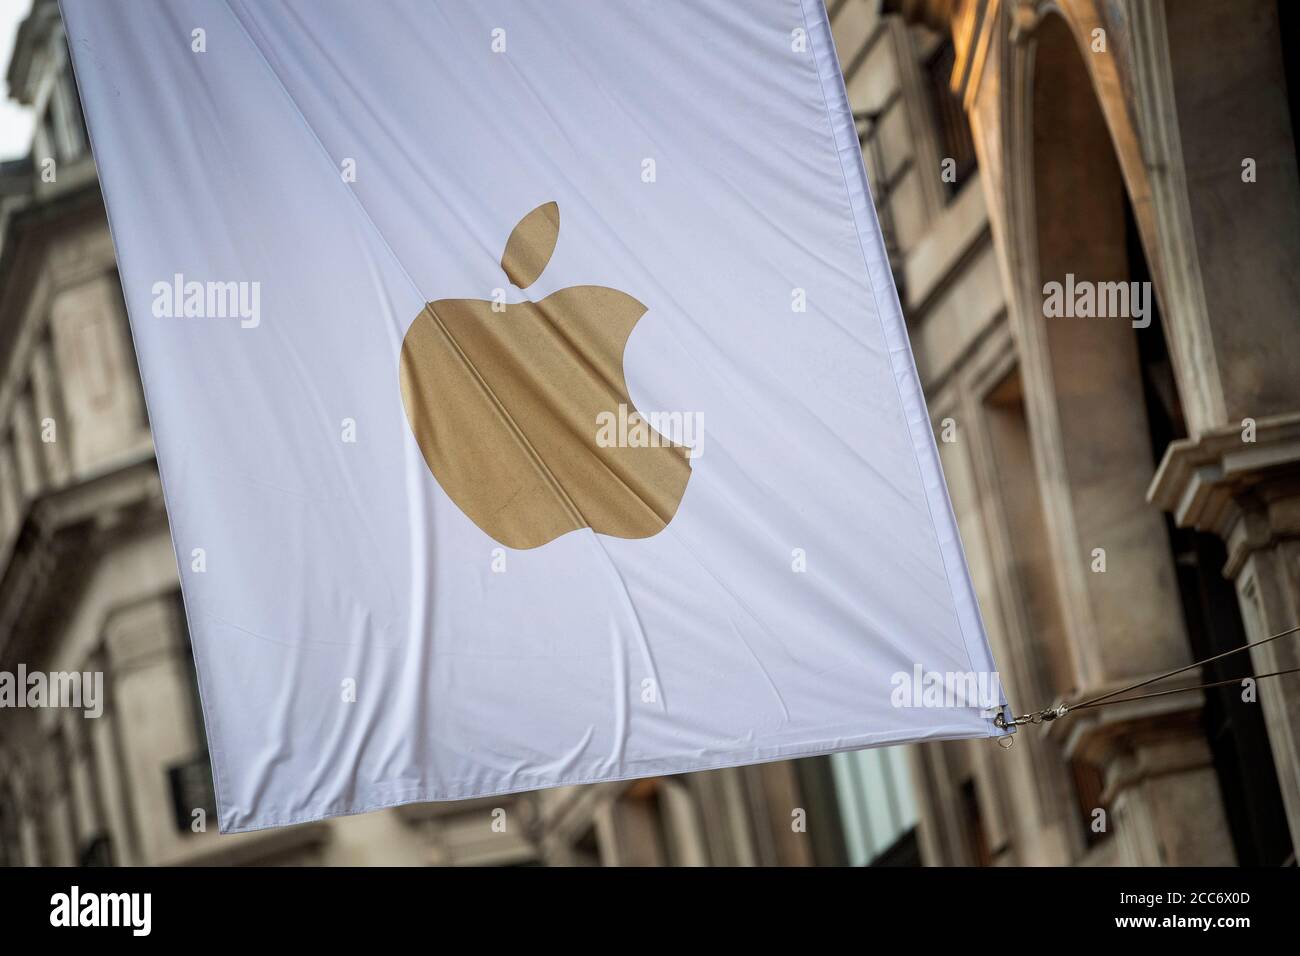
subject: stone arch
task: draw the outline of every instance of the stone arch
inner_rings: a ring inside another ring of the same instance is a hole
[[[1175,582],[1167,553],[1152,554],[1151,543],[1165,534],[1161,515],[1145,503],[1145,492],[1155,465],[1150,445],[1132,319],[1045,317],[1045,287],[1049,282],[1129,282],[1127,215],[1141,236],[1141,215],[1112,132],[1123,111],[1110,110],[1081,44],[1091,21],[1070,18],[1070,4],[1049,4],[1033,10],[1033,21],[1013,23],[1003,96],[1007,124],[1004,129],[1007,277],[1030,422],[1035,434],[1035,463],[1044,492],[1045,518],[1058,556],[1057,579],[1078,688],[1179,666],[1189,659],[1179,619]],[[1092,556],[1096,548],[1105,548],[1108,567],[1132,568],[1135,578],[1092,571]],[[1124,598],[1129,586],[1140,588],[1147,598],[1139,605]],[[1143,238],[1141,250],[1154,244]]]
[[[1065,626],[1081,689],[1103,691],[1127,680],[1166,671],[1244,642],[1245,631],[1220,571],[1227,554],[1213,537],[1171,528],[1145,493],[1168,444],[1189,434],[1183,401],[1190,364],[1169,354],[1188,347],[1186,327],[1166,338],[1158,304],[1167,301],[1173,284],[1165,277],[1156,212],[1132,109],[1117,68],[1123,48],[1096,54],[1086,42],[1096,21],[1078,14],[1092,5],[1064,1],[1035,8],[1011,58],[1017,62],[1008,182],[1015,214],[1013,238],[1020,271],[1016,316],[1024,374],[1037,379],[1037,464],[1059,563],[1058,581],[1070,619]],[[1257,843],[1250,822],[1263,817],[1280,818],[1281,804],[1257,708],[1235,725],[1233,748],[1252,748],[1258,772],[1247,795],[1213,742],[1204,758],[1218,769],[1217,782],[1209,767],[1189,773],[1183,786],[1201,790],[1206,808],[1224,804],[1239,859],[1251,862]],[[1070,755],[1112,772],[1157,728],[1205,752],[1204,720],[1224,701],[1187,695],[1180,707],[1121,718],[1084,719],[1068,747]],[[1148,283],[1147,314],[1107,315],[1094,298],[1095,314],[1049,315],[1044,295],[1053,281],[1064,287]],[[1106,549],[1107,573],[1081,567],[1096,547]],[[1152,858],[1153,846],[1130,846],[1134,859]],[[1226,613],[1202,621],[1206,606],[1226,608]],[[1189,554],[1200,576],[1185,573]]]

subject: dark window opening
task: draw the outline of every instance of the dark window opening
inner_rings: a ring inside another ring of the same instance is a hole
[[[891,111],[900,108],[901,94],[895,89],[876,110],[854,112],[855,124],[873,199],[889,261],[902,299],[906,299],[902,289],[902,258],[891,203],[893,193],[912,170],[913,161],[910,155],[901,161],[892,170],[879,135],[882,124]]]
[[[1300,167],[1300,5],[1291,0],[1277,0],[1277,12],[1283,64],[1286,81],[1293,145]]]
[[[952,160],[953,175],[943,177],[949,200],[957,195],[977,167],[977,158],[968,119],[960,101],[952,91],[950,83],[955,64],[955,49],[951,39],[945,39],[925,63],[924,70],[929,88],[939,150],[944,169],[949,168],[946,160]]]
[[[187,665],[184,669],[188,679],[189,718],[197,741],[196,751],[192,757],[167,767],[166,772],[178,831],[185,833],[194,832],[195,811],[203,810],[205,820],[215,820],[216,812],[215,789],[212,776],[208,744],[190,638],[187,629],[182,639],[187,658]],[[176,612],[183,628],[186,620],[178,594]]]
[[[599,845],[594,826],[587,828],[571,847],[572,865],[597,867],[601,865],[601,858]]]
[[[82,867],[110,867],[115,866],[110,837],[105,833],[100,833],[84,841],[78,852],[78,865]]]
[[[69,134],[71,142],[67,157],[70,159],[79,157],[89,150],[89,134],[79,96],[79,92],[73,71],[71,55],[65,44],[66,64],[66,73],[61,79],[65,97],[64,102],[68,116]]]
[[[880,853],[869,865],[873,867],[918,867],[922,865],[917,829],[914,827],[909,829],[898,838],[890,847]]]
[[[992,857],[987,838],[984,831],[978,797],[973,779],[967,779],[961,787],[961,803],[967,840],[969,861],[972,866],[992,866]]]
[[[1110,819],[1110,807],[1104,800],[1104,777],[1096,766],[1083,760],[1075,759],[1070,762],[1070,768],[1075,784],[1075,791],[1085,834],[1085,844],[1090,848],[1100,842],[1111,832]]]

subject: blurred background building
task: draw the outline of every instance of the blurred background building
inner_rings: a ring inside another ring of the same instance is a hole
[[[1300,189],[1296,157],[1297,15],[1287,0],[882,0],[828,0],[833,30],[972,572],[1004,683],[1018,712],[1095,695],[1279,631],[1297,621],[1300,599]],[[421,805],[224,838],[215,834],[210,775],[171,542],[107,224],[54,0],[12,0],[27,8],[8,64],[8,93],[35,117],[30,152],[0,166],[0,670],[102,670],[107,710],[95,721],[69,710],[0,710],[0,864],[328,863],[556,865],[1293,864],[1300,830],[1300,678],[1263,681],[1251,703],[1237,685],[1082,712],[1056,724],[1023,729],[1009,753],[986,741],[933,744],[467,802]],[[1143,329],[1119,318],[1045,318],[1043,285],[1076,280],[1151,282],[1155,314]],[[1300,641],[1281,641],[1180,676],[1183,686],[1300,666]]]

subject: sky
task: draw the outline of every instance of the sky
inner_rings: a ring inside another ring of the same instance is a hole
[[[30,111],[10,99],[2,76],[8,66],[15,34],[20,23],[30,10],[32,0],[0,0],[0,99],[0,160],[17,158],[25,154],[30,147],[33,121]]]

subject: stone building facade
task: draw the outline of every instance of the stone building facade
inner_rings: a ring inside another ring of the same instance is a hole
[[[36,0],[18,35],[7,77],[11,96],[32,108],[38,120],[30,157],[0,166],[0,671],[103,673],[103,715],[86,719],[78,709],[0,709],[0,864],[699,865],[803,865],[846,859],[831,762],[822,758],[674,777],[561,789],[495,799],[411,806],[293,827],[227,836],[216,834],[207,753],[173,550],[112,246],[55,2]]]
[[[1300,88],[1300,9],[1282,0],[833,0],[828,5],[882,220],[891,231],[895,270],[963,539],[1003,681],[1018,713],[1095,697],[1282,631],[1300,622],[1300,197],[1295,134]],[[1056,723],[1022,728],[1011,751],[968,741],[912,748],[922,855],[931,864],[1293,864],[1300,833],[1300,674],[1241,685],[1239,678],[1300,667],[1300,639],[1293,636],[1180,674],[1156,690],[1229,680],[1228,686],[1079,711]]]
[[[1095,696],[1275,633],[1300,621],[1300,279],[1300,186],[1296,161],[1297,17],[1285,0],[827,0],[837,46],[969,561],[1003,680],[1017,712]],[[1237,684],[1076,713],[1051,725],[1023,728],[1009,752],[986,742],[954,742],[464,803],[422,805],[229,838],[195,830],[195,812],[211,804],[206,755],[172,549],[104,213],[53,0],[36,0],[8,68],[9,91],[39,116],[31,157],[0,166],[0,668],[102,671],[107,687],[103,717],[83,721],[62,710],[0,711],[0,863],[813,864],[1172,864],[1293,863],[1300,834],[1300,677],[1261,680],[1251,701]],[[1183,687],[1300,666],[1300,640],[1281,640],[1174,678]],[[1140,290],[1112,317],[1048,314],[1045,288],[1065,282]]]

